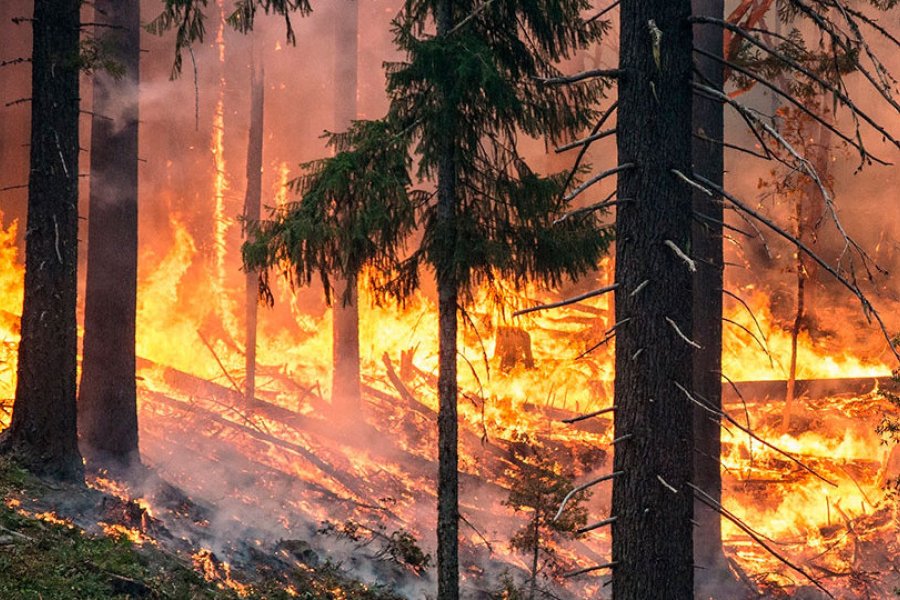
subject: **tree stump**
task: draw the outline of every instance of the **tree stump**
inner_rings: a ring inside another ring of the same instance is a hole
[[[531,347],[531,338],[527,331],[517,327],[499,327],[496,332],[494,357],[500,357],[500,369],[506,373],[519,364],[523,365],[526,369],[533,369],[535,365]]]

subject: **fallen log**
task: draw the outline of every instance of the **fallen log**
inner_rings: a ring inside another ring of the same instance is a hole
[[[795,396],[803,395],[820,398],[842,394],[865,395],[877,387],[881,389],[898,389],[898,384],[889,377],[866,377],[862,378],[843,378],[800,380],[795,381]],[[725,403],[737,403],[741,401],[741,395],[747,403],[775,400],[781,402],[786,397],[787,389],[787,380],[763,380],[759,381],[736,381],[733,386],[727,383],[723,384],[722,396]],[[734,388],[735,386],[740,392],[740,397]]]

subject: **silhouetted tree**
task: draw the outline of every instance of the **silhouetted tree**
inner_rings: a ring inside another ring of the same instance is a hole
[[[620,7],[620,69],[617,143],[620,167],[628,166],[618,173],[616,224],[616,277],[615,306],[617,329],[615,356],[615,429],[617,437],[626,437],[615,448],[613,471],[621,473],[613,482],[613,595],[620,599],[652,598],[664,589],[667,599],[693,598],[692,499],[688,483],[692,480],[694,435],[691,406],[677,388],[690,389],[692,368],[692,261],[684,258],[691,252],[691,192],[672,173],[691,168],[691,57],[690,0],[622,0]]]
[[[17,384],[11,425],[3,435],[2,448],[14,455],[29,469],[37,473],[64,480],[81,480],[83,469],[76,433],[76,367],[77,333],[76,324],[79,136],[78,132],[80,51],[79,44],[81,0],[35,0],[33,22],[30,169],[28,188],[28,211],[25,258],[26,265],[23,309],[17,371]]]
[[[84,450],[88,457],[127,465],[139,461],[135,346],[138,245],[138,133],[139,111],[140,9],[139,0],[97,0],[94,5],[96,22],[94,38],[113,67],[93,72],[93,108],[91,133],[90,196],[88,223],[88,252],[82,373],[78,402],[79,429]]]

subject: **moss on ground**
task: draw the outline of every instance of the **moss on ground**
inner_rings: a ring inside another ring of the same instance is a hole
[[[257,581],[245,587],[241,594],[206,580],[184,560],[151,544],[135,545],[127,539],[88,534],[75,526],[36,518],[17,507],[17,498],[38,498],[50,488],[47,484],[31,476],[5,459],[0,458],[0,597],[4,600],[110,600],[170,598],[180,600],[236,600],[240,598],[275,600],[298,598],[309,600],[391,600],[397,598],[383,590],[349,580],[338,568],[326,562],[322,567],[282,573],[268,581]]]

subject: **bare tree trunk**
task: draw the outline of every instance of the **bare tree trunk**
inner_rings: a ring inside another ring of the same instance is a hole
[[[78,481],[82,480],[83,466],[77,443],[76,386],[77,329],[76,324],[79,140],[79,56],[80,0],[34,0],[33,31],[30,166],[26,241],[24,299],[17,369],[17,385],[11,426],[3,436],[2,449],[15,455],[25,467],[37,473],[60,479]]]
[[[691,254],[692,202],[690,189],[673,174],[673,169],[687,174],[691,168],[691,98],[692,42],[690,0],[622,0],[620,5],[621,33],[618,129],[618,163],[636,165],[619,173],[617,198],[631,200],[618,206],[616,218],[616,320],[619,325],[616,338],[615,435],[620,441],[615,445],[614,470],[623,472],[613,482],[612,513],[617,519],[612,527],[613,597],[619,600],[640,600],[664,596],[668,600],[693,599],[693,495],[688,483],[692,481],[694,448],[693,407],[683,390],[692,388],[692,272],[681,254]]]
[[[245,195],[244,218],[248,221],[256,221],[260,220],[262,185],[263,141],[264,119],[264,70],[260,58],[254,53],[251,76],[251,91],[250,124],[248,140],[247,171],[247,186]],[[245,406],[252,407],[255,401],[256,355],[257,343],[258,293],[257,275],[248,271],[246,276],[245,297],[245,325],[246,331],[245,376]]]
[[[693,194],[694,221],[692,246],[697,265],[694,281],[693,321],[694,339],[701,347],[693,352],[693,391],[715,409],[721,410],[722,327],[723,251],[723,231],[724,211],[720,200],[695,190]],[[696,96],[693,100],[693,128],[692,153],[694,170],[719,186],[724,188],[724,146],[711,140],[724,141],[724,106],[718,101]],[[694,455],[694,483],[717,501],[721,501],[722,485],[720,465],[721,443],[721,420],[702,408],[694,406],[694,430],[696,451]],[[697,580],[717,580],[727,568],[721,542],[721,515],[700,502],[694,501],[694,517],[697,525],[694,531],[695,563],[702,568],[697,574]],[[700,24],[694,27],[694,46],[721,57],[723,52],[723,29]],[[701,56],[695,56],[697,67],[704,84],[722,90],[724,83],[724,70],[721,62]],[[724,19],[724,0],[692,0],[694,15]]]
[[[110,27],[97,25],[95,35],[112,50],[115,59],[125,70],[121,79],[101,70],[94,72],[93,114],[92,118],[90,200],[88,224],[88,256],[85,307],[85,328],[82,373],[78,404],[79,427],[83,449],[88,458],[125,466],[139,462],[135,346],[138,245],[138,167],[140,8],[138,0],[96,0],[94,20]]]
[[[457,318],[459,287],[453,256],[457,237],[456,174],[457,164],[451,135],[449,131],[440,149],[437,178],[436,230],[438,238],[444,241],[441,254],[436,261],[439,321],[439,377],[438,384],[439,404],[438,427],[438,522],[437,541],[438,597],[442,600],[459,600],[459,586],[458,528],[459,520],[458,495],[458,447]],[[438,0],[435,10],[436,32],[439,37],[447,35],[454,25],[452,0]],[[456,117],[453,107],[445,106],[445,121],[451,129]]]
[[[344,417],[353,417],[357,415],[361,402],[360,379],[359,322],[357,283],[357,278],[355,274],[344,280],[336,281],[333,320],[333,361],[332,404],[338,415]],[[335,105],[334,126],[337,131],[345,129],[357,118],[358,68],[358,12],[359,0],[341,0],[336,4],[335,17]]]

